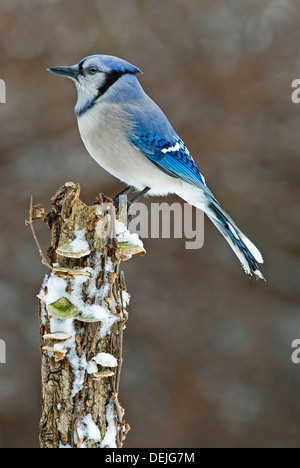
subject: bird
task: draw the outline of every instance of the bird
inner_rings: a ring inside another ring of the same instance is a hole
[[[88,152],[100,166],[127,185],[124,194],[134,190],[138,192],[135,201],[145,195],[160,196],[176,194],[189,204],[203,210],[224,237],[240,261],[246,273],[258,279],[265,279],[260,269],[263,259],[259,250],[242,232],[228,214],[224,211],[206,183],[186,145],[178,135],[161,109],[144,91],[137,77],[141,70],[124,59],[109,55],[96,54],[85,57],[73,66],[55,66],[47,69],[53,73],[67,77],[73,81],[77,89],[77,100],[75,108],[81,138]]]

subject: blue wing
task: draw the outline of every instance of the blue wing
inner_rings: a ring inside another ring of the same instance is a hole
[[[139,133],[141,134],[136,134],[131,138],[131,142],[152,162],[162,170],[172,177],[179,178],[197,186],[201,185],[201,186],[205,185],[205,180],[198,169],[191,155],[182,140],[178,138],[171,141],[161,138],[155,133]]]
[[[137,148],[153,163],[163,171],[172,177],[179,178],[198,187],[205,188],[205,191],[209,191],[205,183],[205,180],[198,169],[194,160],[184,143],[174,131],[165,115],[157,105],[145,94],[142,102],[137,106],[124,106],[124,109],[129,116],[132,123],[132,129],[129,138],[133,145]]]

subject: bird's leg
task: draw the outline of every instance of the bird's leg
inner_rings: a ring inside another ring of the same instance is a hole
[[[115,207],[118,207],[119,203],[119,200],[120,196],[125,195],[126,195],[135,189],[134,188],[133,186],[129,186],[127,187],[119,193],[113,198],[113,202]]]
[[[137,194],[130,202],[130,206],[131,205],[137,202],[145,196],[151,189],[150,187],[145,187],[142,191]]]
[[[131,192],[134,188],[133,186],[129,186],[126,188],[113,198],[113,201],[115,208],[120,210],[120,197],[126,195]],[[127,203],[127,211],[130,207],[130,206],[137,202],[142,198],[148,193],[150,189],[149,187],[145,187],[142,191],[137,194],[132,200],[128,200]],[[127,214],[127,226],[133,218],[132,216]]]
[[[141,199],[149,192],[150,188],[148,187],[146,187],[140,192],[131,200],[130,200],[128,204],[129,208]],[[128,214],[127,225],[128,226],[134,217],[130,214]]]

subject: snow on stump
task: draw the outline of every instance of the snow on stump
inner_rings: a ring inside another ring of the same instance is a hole
[[[119,271],[120,263],[137,253],[143,255],[145,251],[138,237],[129,233],[125,225],[116,219],[112,201],[103,199],[93,206],[87,206],[79,198],[80,186],[69,181],[51,199],[52,211],[46,214],[40,206],[31,206],[29,223],[38,246],[32,223],[33,219],[43,219],[52,231],[51,247],[47,251],[50,262],[46,260],[40,249],[43,261],[51,270],[46,276],[39,294],[39,306],[41,345],[42,413],[40,423],[40,448],[121,448],[130,428],[124,420],[124,411],[119,402],[118,397],[122,357],[123,330],[128,317],[126,309],[130,297],[126,290],[123,274]]]

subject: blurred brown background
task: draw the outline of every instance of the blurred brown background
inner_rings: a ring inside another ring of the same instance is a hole
[[[300,5],[290,0],[256,1],[222,0],[91,0],[0,0],[0,77],[7,85],[7,104],[0,104],[1,223],[0,336],[7,345],[7,364],[0,364],[0,447],[38,447],[38,428],[40,405],[39,345],[36,295],[47,269],[42,265],[30,232],[23,224],[28,212],[30,195],[49,210],[49,199],[64,182],[72,180],[81,184],[83,201],[91,204],[100,190],[112,196],[122,188],[122,184],[106,173],[90,158],[80,139],[73,110],[76,93],[70,82],[46,72],[46,68],[55,65],[69,65],[92,53],[117,55],[130,61],[145,72],[139,79],[147,93],[161,106],[192,153],[217,198],[264,255],[266,283],[248,279],[228,245],[210,222],[206,222],[204,247],[197,251],[184,249],[184,239],[144,240],[148,255],[124,264],[128,290],[133,294],[126,333],[120,399],[132,429],[127,438],[126,447],[300,447],[300,367],[291,362],[291,342],[300,336],[299,291],[300,224],[299,201],[300,106],[291,102],[291,82],[300,76]],[[37,223],[36,229],[44,250],[49,244],[49,231]]]

